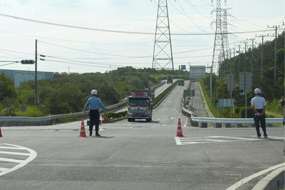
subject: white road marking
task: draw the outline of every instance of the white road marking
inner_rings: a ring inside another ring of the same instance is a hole
[[[0,161],[4,162],[8,162],[21,163],[23,162],[23,160],[19,160],[6,158],[0,158]]]
[[[219,136],[208,136],[204,137],[187,137],[189,138],[183,137],[175,137],[176,144],[179,145],[199,144],[210,143],[226,143],[242,141],[252,141],[261,140],[263,139],[253,138],[249,138],[237,137]]]
[[[268,139],[271,140],[269,139],[281,140],[285,140],[285,137],[271,136],[269,136]],[[256,136],[252,136],[250,137],[255,137],[256,139]]]
[[[6,171],[9,169],[5,168],[0,168],[0,172],[3,171],[1,172]]]
[[[0,154],[5,154],[18,155],[28,156],[31,154],[27,153],[13,152],[0,151]]]
[[[4,146],[0,146],[0,149],[4,149],[17,150],[23,150],[23,148],[21,147],[16,147]]]
[[[188,122],[188,116],[186,120],[186,121],[183,127],[187,127],[186,126]]]
[[[283,166],[285,166],[285,163],[284,163],[277,165],[261,171],[252,175],[241,180],[236,183],[225,190],[234,190],[238,189],[241,186],[245,184],[249,181],[264,174],[279,168]]]
[[[18,164],[11,168],[6,168],[0,167],[0,176],[2,176],[6,174],[16,170],[24,166],[36,158],[37,154],[34,150],[24,147],[21,146],[4,143],[5,144],[0,144],[0,149],[3,149],[12,150],[11,152],[1,151],[0,152],[1,155],[7,154],[8,155],[16,155],[23,156],[23,159],[15,159],[7,158],[7,155],[6,158],[1,158],[0,156],[0,161],[5,162],[18,163]],[[16,150],[26,151],[26,153],[22,152],[16,152]],[[13,151],[15,152],[12,152]]]
[[[179,137],[175,137],[176,144],[178,145],[182,145],[182,144]]]

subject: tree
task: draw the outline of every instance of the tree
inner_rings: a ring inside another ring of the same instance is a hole
[[[5,76],[4,72],[3,71],[0,75],[0,102],[2,102],[3,101],[5,97],[13,98],[17,98],[17,96],[16,89],[15,89],[13,80]]]

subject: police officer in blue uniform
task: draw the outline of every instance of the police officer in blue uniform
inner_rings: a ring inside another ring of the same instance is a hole
[[[251,99],[251,104],[254,110],[254,121],[257,133],[257,137],[260,138],[261,138],[261,136],[259,128],[260,128],[259,123],[261,124],[261,128],[262,128],[264,134],[264,138],[268,138],[266,131],[265,111],[266,107],[266,102],[264,98],[262,97],[261,96],[261,90],[258,88],[257,87],[254,91],[254,92],[256,95],[255,97]]]
[[[84,107],[83,114],[85,114],[85,112],[88,106],[89,106],[89,119],[90,117],[89,129],[90,133],[89,136],[92,136],[93,126],[95,123],[95,128],[96,136],[99,137],[100,137],[99,130],[99,119],[100,117],[99,112],[99,108],[102,108],[105,112],[105,116],[107,112],[107,110],[100,99],[101,98],[97,98],[98,93],[97,90],[93,89],[91,92],[92,97],[90,97]]]

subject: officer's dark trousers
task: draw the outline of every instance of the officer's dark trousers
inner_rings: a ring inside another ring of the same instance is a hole
[[[266,128],[265,114],[261,115],[263,116],[258,116],[254,115],[254,120],[257,133],[257,136],[261,137],[259,136],[261,136],[260,131],[260,127],[259,122],[261,125],[261,127],[262,129],[265,137],[266,135],[267,137]],[[258,112],[261,113],[262,113],[263,110],[261,109],[262,110],[257,109]]]
[[[98,134],[99,128],[99,111],[97,110],[90,110],[89,115],[90,121],[89,130],[91,135],[92,133],[94,123],[95,124],[95,128],[96,134]]]

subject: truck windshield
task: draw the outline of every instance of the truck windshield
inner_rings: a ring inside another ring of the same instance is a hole
[[[148,99],[129,99],[129,106],[149,106],[150,104],[150,100]]]

